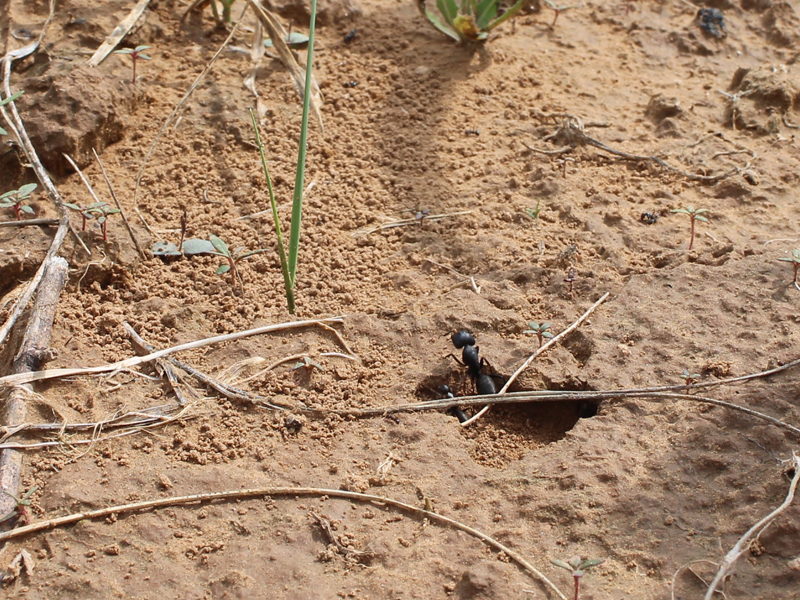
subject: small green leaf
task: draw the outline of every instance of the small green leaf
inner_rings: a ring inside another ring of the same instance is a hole
[[[584,571],[588,569],[600,565],[606,561],[603,559],[593,559],[584,561],[580,566],[579,569]]]
[[[0,135],[7,136],[8,134],[6,130],[4,128],[0,127]]]
[[[236,258],[238,260],[242,260],[251,256],[258,254],[263,253],[268,251],[268,249],[260,249],[258,250],[250,251],[242,254],[238,254]]]
[[[139,45],[141,46],[137,46],[134,51],[136,52],[140,52],[151,48],[150,46],[144,45]]]
[[[132,49],[128,48],[122,48],[124,49],[115,50],[114,53],[119,54],[130,54],[134,51]]]
[[[224,274],[230,271],[230,265],[226,264],[223,264],[217,269],[215,273],[218,275]]]
[[[307,47],[309,40],[308,36],[298,32],[290,32],[285,41],[290,48],[297,49],[301,49]],[[274,47],[274,42],[268,38],[264,40],[264,47]]]
[[[696,215],[695,218],[695,220],[703,222],[708,222],[708,219],[700,215]]]
[[[192,238],[190,239],[186,239],[183,243],[183,251],[186,255],[190,255],[210,254],[215,252],[215,249],[212,243],[208,240]]]
[[[547,339],[551,339],[556,336],[548,331],[544,331],[541,336]]]
[[[485,29],[494,17],[496,16],[498,8],[498,0],[481,0],[477,3],[475,16],[477,25],[481,30]]]
[[[64,206],[70,209],[80,211],[83,209],[81,207],[75,204],[71,203],[64,203]]]
[[[549,329],[552,325],[552,323],[548,322],[546,322],[541,324],[540,328],[543,330]]]
[[[30,214],[35,214],[33,208],[27,205],[23,205],[19,207],[21,211]]]
[[[147,55],[143,54],[139,54],[138,57],[140,59],[149,60],[153,60]]]
[[[151,248],[151,252],[156,256],[180,256],[181,254],[176,245],[170,242],[159,241],[153,244]]]
[[[572,571],[572,567],[563,561],[559,559],[551,559],[551,563],[555,565],[556,566],[563,568],[569,571]]]
[[[18,193],[18,198],[25,198],[31,194],[38,186],[38,184],[34,183],[23,185],[23,186],[19,188]]]
[[[226,244],[222,239],[217,236],[212,234],[210,236],[210,240],[215,250],[224,256],[229,257],[230,253],[228,248]]]
[[[525,0],[519,0],[516,4],[511,7],[502,15],[498,18],[487,25],[486,28],[487,30],[491,30],[498,26],[507,20],[511,18],[517,14],[522,8],[524,6]]]

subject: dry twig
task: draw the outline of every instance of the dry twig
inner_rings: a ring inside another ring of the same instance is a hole
[[[333,323],[343,323],[343,317],[332,317],[323,319],[298,321],[266,326],[239,332],[203,339],[158,351],[142,357],[133,357],[107,365],[83,368],[64,368],[39,371],[28,374],[19,374],[0,377],[0,386],[12,386],[37,381],[69,376],[112,372],[136,366],[174,353],[261,334],[316,325],[320,322]]]
[[[389,506],[465,532],[479,539],[488,545],[505,554],[525,570],[556,593],[563,600],[567,597],[543,574],[518,553],[484,533],[467,525],[443,515],[386,497],[334,489],[312,488],[269,487],[264,488],[228,491],[158,499],[117,506],[45,520],[0,534],[0,543],[32,533],[73,524],[85,519],[97,519],[120,514],[153,509],[162,507],[183,505],[204,502],[235,500],[268,496],[295,497],[309,496],[314,497],[325,496]]]
[[[139,19],[151,0],[140,0],[130,12],[115,28],[112,32],[95,52],[89,60],[88,63],[90,67],[96,67],[106,58],[126,35]]]
[[[50,218],[35,218],[37,219],[32,219],[16,221],[0,222],[0,227],[14,227],[37,226],[55,226],[59,225],[59,220]]]
[[[711,600],[720,585],[730,572],[738,559],[750,546],[753,539],[757,539],[766,528],[782,513],[791,505],[800,479],[800,458],[794,451],[792,457],[794,473],[786,498],[780,506],[760,520],[747,531],[727,554],[722,562],[716,575],[704,596],[704,600]]]

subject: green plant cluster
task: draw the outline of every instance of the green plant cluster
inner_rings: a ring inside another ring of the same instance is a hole
[[[458,42],[482,42],[486,40],[490,31],[517,14],[524,4],[524,0],[520,0],[506,11],[501,13],[499,0],[437,0],[436,5],[438,14],[427,6],[424,0],[417,0],[418,6],[421,12],[436,29]]]

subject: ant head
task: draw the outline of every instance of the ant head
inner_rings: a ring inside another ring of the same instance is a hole
[[[465,330],[462,330],[452,335],[451,340],[455,347],[459,349],[463,348],[466,346],[474,346],[475,342],[474,336]]]

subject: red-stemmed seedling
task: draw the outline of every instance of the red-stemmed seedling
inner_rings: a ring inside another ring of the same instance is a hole
[[[144,51],[150,49],[150,46],[140,45],[133,49],[127,48],[114,51],[117,54],[123,54],[130,55],[132,60],[132,69],[133,73],[132,82],[134,85],[136,82],[136,68],[137,60],[141,59],[144,60],[153,60],[148,55],[144,54]]]
[[[552,324],[547,322],[545,323],[539,324],[535,322],[529,322],[530,329],[523,332],[523,333],[536,335],[539,342],[540,349],[544,343],[544,339],[552,339],[555,335],[549,331]]]
[[[787,257],[779,258],[778,260],[792,263],[793,269],[793,279],[792,284],[800,291],[800,285],[798,285],[798,274],[800,270],[800,249],[793,249],[791,257]]]
[[[110,208],[108,204],[104,202],[98,202],[87,206],[79,205],[71,203],[64,203],[66,207],[79,213],[82,218],[82,231],[86,230],[87,221],[96,218],[99,225],[100,225],[104,242],[107,242],[107,219],[109,215],[120,213],[120,209]]]
[[[19,189],[8,191],[0,196],[0,207],[5,208],[12,208],[15,214],[16,220],[21,221],[21,213],[34,214],[34,210],[29,206],[22,203],[28,199],[30,195],[37,187],[36,183],[22,185]]]
[[[0,518],[0,524],[13,519],[17,521],[21,520],[25,525],[29,525],[32,521],[29,509],[28,507],[31,505],[30,496],[40,487],[37,485],[24,494],[22,498],[18,498],[4,489],[3,492],[15,500],[15,507],[7,514],[1,517]]]
[[[215,274],[220,275],[230,272],[232,285],[238,285],[240,292],[244,293],[243,283],[237,267],[240,261],[251,256],[268,251],[267,249],[262,249],[246,252],[239,248],[235,253],[231,253],[227,245],[222,239],[215,235],[210,235],[210,241],[216,251],[212,253],[226,258],[227,264],[220,265]]]
[[[560,14],[565,11],[574,8],[578,7],[580,5],[563,5],[559,6],[550,0],[545,0],[548,7],[554,11],[554,19],[551,25],[550,24],[550,29],[553,29],[555,25]],[[564,163],[564,169],[566,169],[566,163]]]
[[[669,212],[676,213],[685,214],[689,216],[691,225],[690,242],[688,250],[691,251],[693,247],[693,243],[695,238],[695,221],[708,222],[708,219],[702,215],[710,211],[704,208],[696,209],[690,205],[689,207],[678,209],[673,209]]]
[[[603,563],[605,559],[596,559],[584,560],[579,556],[574,556],[566,562],[558,559],[552,559],[551,561],[554,565],[569,571],[573,577],[574,581],[574,600],[579,600],[580,596],[580,584],[581,578],[585,575],[586,571]]]
[[[689,369],[684,369],[680,376],[685,382],[685,386],[691,386],[697,383],[702,375],[695,373],[690,373]]]

